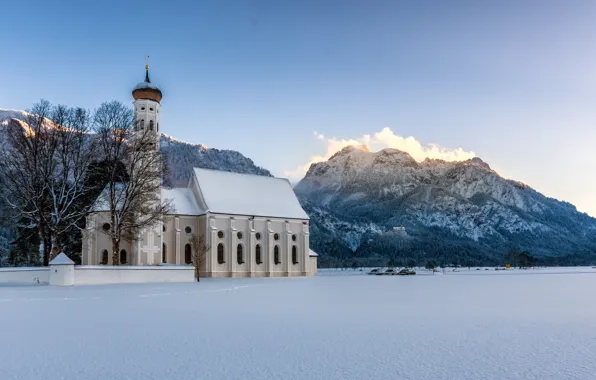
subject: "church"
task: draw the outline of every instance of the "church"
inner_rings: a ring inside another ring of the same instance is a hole
[[[137,240],[121,242],[120,264],[132,266],[177,265],[192,265],[192,250],[190,239],[194,234],[204,238],[207,249],[205,257],[200,258],[200,277],[282,277],[315,275],[317,270],[317,254],[309,249],[309,217],[302,208],[288,179],[193,168],[192,177],[185,188],[161,188],[161,200],[172,204],[172,215],[166,215],[163,222],[142,232]],[[92,212],[88,214],[83,234],[82,265],[110,265],[111,255],[111,238],[102,230],[109,229],[109,210],[101,207],[94,207]],[[160,134],[160,117],[162,93],[158,87],[151,83],[147,65],[145,80],[137,85],[132,92],[135,117],[155,133],[158,140]]]

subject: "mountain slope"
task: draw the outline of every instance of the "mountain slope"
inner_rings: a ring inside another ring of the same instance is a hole
[[[237,151],[208,148],[204,145],[188,143],[174,138],[165,134],[161,134],[161,148],[168,156],[168,160],[170,173],[167,179],[172,186],[186,186],[192,173],[192,168],[196,167],[221,170],[235,172],[271,176],[269,171],[254,164],[252,160],[246,157]],[[16,119],[26,123],[28,115],[25,111],[0,109],[0,127],[7,124],[10,119]]]
[[[524,184],[502,178],[478,157],[458,163],[435,160],[416,161],[406,153],[392,148],[373,153],[364,147],[349,146],[338,152],[327,161],[313,164],[295,189],[303,205],[311,215],[321,215],[312,219],[313,237],[313,249],[324,251],[330,246],[327,240],[340,244],[357,256],[380,254],[386,257],[401,255],[442,260],[461,259],[481,261],[483,257],[495,261],[513,246],[519,246],[538,256],[560,256],[579,254],[587,257],[596,255],[596,219],[577,211],[573,205],[546,197]],[[403,225],[406,230],[393,230]]]
[[[200,144],[193,144],[178,140],[164,134],[161,135],[161,150],[168,155],[169,171],[169,183],[173,186],[186,186],[192,174],[192,168],[195,167],[228,171],[232,172],[271,176],[269,171],[254,164],[252,160],[246,157],[237,151],[229,150],[221,150],[207,147]]]

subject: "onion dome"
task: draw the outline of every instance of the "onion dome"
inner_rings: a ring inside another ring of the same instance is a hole
[[[145,99],[154,101],[159,103],[162,98],[162,93],[159,88],[150,82],[148,70],[149,70],[149,66],[147,64],[146,69],[146,74],[145,81],[138,84],[132,91],[132,95],[135,100],[141,99]]]

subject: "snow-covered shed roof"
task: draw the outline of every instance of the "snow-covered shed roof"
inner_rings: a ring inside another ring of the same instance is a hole
[[[49,262],[49,265],[74,265],[74,263],[66,254],[62,253],[59,253],[54,259]]]
[[[318,257],[318,254],[311,249],[309,249],[309,256],[312,257]]]
[[[194,168],[194,173],[199,185],[202,196],[208,212],[227,214],[285,218],[292,219],[310,219],[302,208],[294,192],[290,183],[287,179],[247,174],[243,174],[199,168]]]
[[[183,215],[202,215],[206,213],[201,209],[198,204],[195,196],[191,188],[172,188],[170,189],[162,188],[161,192],[162,200],[166,201],[168,200],[172,202],[173,211],[172,214]]]

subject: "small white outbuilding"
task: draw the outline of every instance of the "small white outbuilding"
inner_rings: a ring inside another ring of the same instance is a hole
[[[50,269],[49,280],[49,284],[59,286],[70,286],[74,285],[75,280],[75,276],[74,263],[68,256],[63,253],[59,253],[49,264]]]

